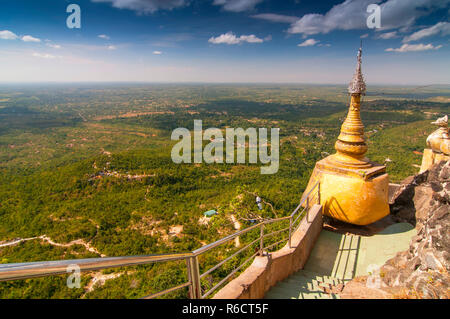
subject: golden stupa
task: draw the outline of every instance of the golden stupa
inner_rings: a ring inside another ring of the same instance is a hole
[[[366,225],[374,222],[389,214],[388,196],[389,178],[385,166],[370,161],[365,155],[368,149],[364,135],[364,128],[360,115],[360,105],[361,95],[365,95],[366,87],[361,70],[361,57],[362,51],[360,47],[357,57],[357,68],[348,88],[351,100],[348,114],[341,128],[340,134],[335,144],[336,153],[317,162],[308,184],[305,194],[319,181],[320,201],[323,206],[324,214],[338,220],[357,225]]]
[[[448,125],[448,117],[446,114],[444,117],[440,118],[430,124],[437,125],[439,128],[435,131],[429,135],[426,141],[428,148],[424,149],[420,173],[421,173],[427,170],[434,164],[441,161],[446,161],[450,160],[450,137]]]

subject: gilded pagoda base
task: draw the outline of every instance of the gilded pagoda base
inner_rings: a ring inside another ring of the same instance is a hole
[[[390,213],[388,201],[389,178],[385,166],[370,162],[368,168],[352,168],[336,165],[335,154],[317,162],[304,194],[307,194],[317,181],[320,181],[320,202],[323,206],[323,211],[325,215],[341,221],[357,225],[368,225],[386,216]]]
[[[446,161],[450,160],[450,156],[443,153],[439,153],[435,152],[431,149],[424,149],[422,161],[419,174],[427,170],[434,164],[441,161]]]

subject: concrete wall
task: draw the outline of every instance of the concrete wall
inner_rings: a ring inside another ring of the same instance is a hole
[[[322,206],[315,205],[310,209],[308,218],[303,218],[300,223],[300,226],[292,236],[291,244],[293,248],[289,248],[287,244],[281,249],[266,256],[260,257],[256,257],[252,265],[243,272],[240,276],[229,283],[216,294],[212,299],[262,299],[267,291],[278,282],[286,278],[297,271],[303,268],[318,237],[322,229]]]

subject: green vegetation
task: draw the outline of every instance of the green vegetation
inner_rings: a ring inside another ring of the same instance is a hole
[[[234,232],[231,214],[238,218],[244,227],[251,225],[253,216],[265,218],[281,217],[291,213],[298,203],[316,161],[334,152],[334,144],[348,107],[348,98],[343,87],[332,86],[258,85],[136,85],[100,85],[0,87],[0,262],[5,263],[94,257],[148,254],[189,251]],[[369,158],[382,163],[388,158],[387,168],[392,181],[397,182],[418,171],[426,138],[435,128],[428,122],[449,112],[450,87],[428,88],[375,88],[362,103],[362,116],[369,142]],[[260,175],[259,164],[174,164],[170,157],[171,145],[170,134],[175,127],[192,128],[194,119],[203,119],[203,127],[280,127],[280,169],[276,175]],[[64,276],[0,283],[0,298],[135,298],[144,296],[186,281],[186,265],[182,262],[129,267],[84,274],[80,289],[67,289]],[[201,271],[205,271],[237,250],[233,241],[201,257]],[[256,250],[250,250],[232,260],[205,278],[203,288],[211,287]],[[107,277],[104,284],[88,288],[94,275]],[[241,246],[250,242],[258,235],[256,231],[240,237]],[[265,201],[263,210],[259,211],[255,202],[256,193]],[[20,238],[26,239],[46,235],[17,244],[5,246],[7,242]],[[212,209],[218,211],[219,215],[204,219],[203,212]],[[185,298],[185,289],[164,297]]]

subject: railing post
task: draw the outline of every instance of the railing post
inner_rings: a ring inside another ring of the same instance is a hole
[[[292,248],[291,244],[292,228],[293,220],[293,216],[291,216],[289,220],[290,223],[289,228],[289,248]]]
[[[318,188],[317,192],[318,190],[318,197],[317,195],[318,201],[319,206],[320,204],[320,182],[318,182],[317,190]]]
[[[306,199],[306,207],[305,205],[306,209],[306,221],[309,222],[309,194]]]
[[[198,256],[194,256],[187,259],[186,258],[188,273],[188,275],[190,283],[189,290],[189,295],[191,299],[201,299],[202,297],[201,292],[200,275],[199,271]]]
[[[264,222],[262,222],[260,228],[260,256],[263,256],[264,244]]]

